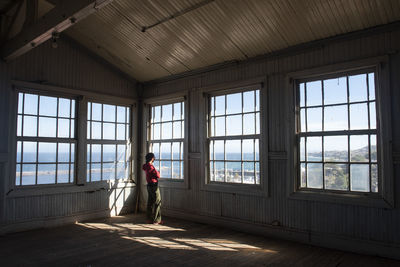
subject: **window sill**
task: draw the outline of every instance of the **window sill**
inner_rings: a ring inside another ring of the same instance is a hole
[[[83,192],[92,193],[96,191],[107,190],[120,189],[134,187],[137,185],[129,180],[114,182],[116,181],[103,181],[87,183],[83,185],[69,184],[44,185],[40,185],[24,186],[16,187],[7,194],[7,197],[15,198],[18,197],[34,196],[45,195],[50,195],[66,193],[72,193]]]
[[[346,204],[362,206],[373,207],[387,209],[393,209],[394,207],[380,195],[375,195],[359,193],[337,192],[320,192],[305,190],[300,190],[293,192],[289,195],[289,199],[297,200],[314,201],[325,202],[337,204]]]
[[[236,194],[244,195],[261,196],[267,197],[268,195],[267,191],[260,185],[243,184],[225,183],[209,182],[211,183],[203,184],[201,190],[205,191],[218,192]]]
[[[160,187],[169,188],[175,188],[184,189],[188,189],[188,184],[185,179],[175,179],[165,178],[161,178],[160,177],[159,182]]]

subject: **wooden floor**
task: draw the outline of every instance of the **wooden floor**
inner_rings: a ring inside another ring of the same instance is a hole
[[[218,266],[350,266],[354,267],[369,266],[400,266],[400,261],[396,261],[382,258],[349,253],[316,247],[285,241],[250,235],[226,229],[169,218],[165,218],[166,224],[157,226],[145,223],[144,215],[130,215],[53,228],[28,231],[0,236],[0,266],[92,266]]]

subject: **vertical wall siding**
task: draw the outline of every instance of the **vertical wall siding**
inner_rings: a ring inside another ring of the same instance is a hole
[[[16,104],[10,100],[12,90],[11,85],[11,80],[17,80],[48,84],[66,88],[90,91],[98,93],[132,98],[136,97],[136,84],[133,80],[129,80],[109,67],[103,64],[97,59],[83,52],[79,47],[61,39],[57,50],[51,47],[50,41],[32,50],[28,53],[9,63],[0,62],[0,120],[2,127],[0,127],[0,155],[7,156],[9,152],[9,143],[12,139],[9,135],[9,116]],[[31,190],[25,194],[14,195],[15,191],[9,191],[13,188],[9,183],[10,173],[7,169],[13,161],[0,159],[0,231],[2,225],[6,228],[16,224],[52,219],[63,221],[67,217],[79,216],[83,214],[100,213],[114,215],[134,211],[134,203],[135,187],[129,187],[91,191],[86,191],[83,187],[73,192],[68,191],[61,193],[48,193],[40,195]]]
[[[400,198],[396,198],[396,205],[394,209],[384,209],[371,207],[289,199],[287,195],[287,184],[290,179],[285,156],[293,152],[287,145],[287,126],[289,98],[286,77],[287,73],[337,63],[389,54],[392,101],[392,120],[393,150],[398,153],[400,149],[400,104],[400,30],[388,32],[374,33],[367,36],[339,40],[296,53],[268,58],[262,58],[203,73],[166,82],[150,83],[144,86],[145,97],[165,95],[183,90],[190,90],[189,100],[190,116],[187,122],[191,126],[189,140],[190,153],[200,153],[202,142],[199,138],[199,100],[202,96],[195,90],[203,87],[251,79],[257,77],[267,77],[268,117],[262,123],[267,124],[269,153],[280,153],[284,158],[269,158],[268,175],[270,196],[266,197],[205,191],[200,188],[201,180],[206,178],[201,176],[201,164],[199,159],[192,159],[189,164],[190,172],[189,178],[191,187],[187,190],[169,188],[167,208],[176,209],[191,214],[214,216],[228,220],[237,219],[251,223],[271,224],[276,220],[284,227],[326,235],[335,235],[357,240],[377,241],[400,246],[400,232],[398,228],[400,224]],[[400,196],[399,167],[397,164],[394,169],[395,195]],[[265,155],[264,160],[268,160]]]

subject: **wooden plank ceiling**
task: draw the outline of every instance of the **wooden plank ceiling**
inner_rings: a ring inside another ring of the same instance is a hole
[[[114,0],[113,2],[66,31],[68,35],[124,72],[139,81],[148,81],[232,60],[243,60],[311,41],[355,31],[400,20],[400,0],[205,0]],[[143,27],[147,27],[158,24],[143,31]]]

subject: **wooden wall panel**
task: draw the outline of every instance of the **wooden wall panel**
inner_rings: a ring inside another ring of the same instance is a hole
[[[329,237],[333,238],[330,246],[341,248],[340,243],[337,243],[336,237],[345,240],[363,240],[400,248],[400,234],[398,230],[400,223],[400,184],[398,180],[400,173],[398,164],[394,170],[396,204],[394,209],[386,209],[365,206],[316,201],[294,200],[287,197],[287,184],[290,178],[286,156],[294,151],[287,145],[287,126],[289,98],[290,93],[287,89],[287,74],[291,72],[338,63],[386,55],[390,57],[390,77],[392,100],[392,121],[393,152],[399,162],[400,142],[400,105],[400,30],[391,30],[384,32],[352,36],[302,50],[280,55],[254,59],[233,64],[213,70],[178,79],[156,83],[144,84],[145,97],[165,95],[171,92],[191,89],[190,100],[190,116],[187,121],[192,127],[189,139],[189,147],[194,152],[198,152],[203,144],[195,133],[200,129],[198,123],[200,115],[197,108],[202,96],[195,91],[205,87],[241,82],[257,77],[267,77],[268,117],[261,122],[268,126],[268,143],[270,155],[279,152],[280,157],[269,157],[268,174],[269,196],[244,195],[202,190],[200,186],[203,178],[200,171],[190,172],[191,190],[170,189],[171,199],[170,206],[178,210],[181,204],[173,202],[184,200],[193,204],[182,209],[183,214],[198,214],[221,219],[227,222],[237,220],[266,225],[278,225],[284,228],[309,234],[310,240],[313,234],[319,241]],[[190,162],[190,168],[201,166],[197,159],[195,164]]]

